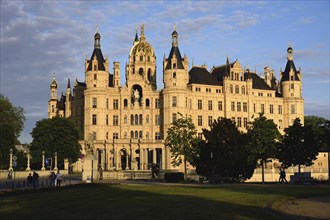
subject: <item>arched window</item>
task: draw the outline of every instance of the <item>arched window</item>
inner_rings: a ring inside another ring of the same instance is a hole
[[[235,87],[235,93],[238,94],[239,94],[239,86],[237,84]]]
[[[139,74],[142,75],[143,75],[143,68],[140,68],[139,70]]]
[[[126,108],[128,105],[128,100],[126,99],[124,99],[124,107]]]
[[[124,122],[126,125],[127,121],[127,115],[124,115]]]
[[[233,93],[233,87],[234,86],[230,85],[230,93]]]
[[[146,99],[146,108],[149,108],[150,106],[150,100],[148,99]]]
[[[245,86],[242,86],[242,94],[245,94]]]
[[[142,119],[142,114],[140,114],[139,117],[139,125],[142,125],[143,117]]]
[[[134,115],[132,113],[130,117],[131,125],[134,125]]]
[[[130,138],[134,138],[134,131],[129,132],[131,133]]]
[[[150,62],[150,56],[148,56],[148,62]]]
[[[138,139],[138,131],[135,131],[135,139]]]
[[[52,107],[52,111],[54,114],[55,109],[53,104]]]
[[[149,68],[148,71],[148,80],[151,81],[152,81],[152,79],[151,68]]]
[[[139,123],[138,119],[138,115],[136,113],[135,118],[135,125],[138,125],[138,121]]]
[[[142,131],[139,131],[139,138],[142,138]]]
[[[143,61],[143,56],[141,55],[140,57],[140,61]]]

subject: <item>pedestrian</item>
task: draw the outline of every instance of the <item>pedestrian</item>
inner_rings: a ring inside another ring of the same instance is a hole
[[[55,180],[56,176],[54,172],[52,171],[49,176],[48,179],[50,180],[50,184],[48,185],[53,186],[55,185]]]
[[[35,170],[33,173],[33,177],[32,175],[33,179],[33,186],[35,190],[39,184],[39,176],[37,172]]]
[[[61,181],[62,179],[60,171],[58,169],[58,171],[55,178],[55,186],[61,186]]]
[[[12,176],[13,172],[12,170],[9,170],[7,177],[8,180],[12,180]]]
[[[282,182],[285,182],[287,185],[288,181],[286,179],[286,175],[285,168],[283,168],[282,171]]]
[[[30,172],[27,178],[27,186],[29,186],[33,185],[33,178],[31,174]]]
[[[279,183],[282,183],[283,179],[283,173],[282,168],[279,168],[279,172],[280,170],[279,175],[280,175],[279,178]]]
[[[99,180],[103,180],[103,171],[102,166],[99,170]]]

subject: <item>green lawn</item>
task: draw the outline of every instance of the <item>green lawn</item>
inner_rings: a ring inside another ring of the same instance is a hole
[[[147,185],[122,185],[100,184],[90,184],[77,186],[71,189],[65,189],[43,192],[37,192],[19,195],[4,197],[0,197],[0,219],[90,219],[167,219],[202,219],[276,219],[276,217],[265,211],[264,208],[267,204],[273,201],[324,195],[329,195],[330,186],[312,186],[266,185],[240,184],[212,186],[185,186]]]

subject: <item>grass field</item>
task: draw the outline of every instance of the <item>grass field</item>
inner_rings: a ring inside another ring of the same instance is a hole
[[[296,198],[302,198],[316,196],[329,195],[330,186],[312,186],[266,185],[238,184],[213,186],[159,185],[142,184],[132,185],[90,184],[77,186],[73,188],[42,192],[36,192],[19,195],[4,197],[0,197],[0,219],[78,219],[181,219],[257,219],[276,219],[277,217],[265,211],[264,207],[275,200],[280,201]]]

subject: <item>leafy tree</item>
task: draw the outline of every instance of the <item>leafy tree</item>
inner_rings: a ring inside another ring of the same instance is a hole
[[[178,166],[184,162],[184,166],[185,180],[187,177],[187,173],[186,168],[187,162],[194,164],[194,162],[198,156],[198,147],[197,149],[198,142],[197,131],[193,122],[191,118],[184,118],[180,112],[179,114],[181,117],[171,124],[173,125],[168,129],[167,133],[167,137],[165,141],[165,146],[168,146],[170,150],[172,159],[171,165]]]
[[[248,161],[249,151],[246,146],[246,135],[240,132],[232,120],[225,118],[219,119],[213,122],[209,130],[203,128],[203,134],[206,140],[200,146],[200,158],[196,170],[198,174],[208,177],[214,175],[226,178],[234,182],[244,180],[252,176],[255,166],[255,161]]]
[[[33,160],[32,159],[31,167],[40,167],[42,155],[42,151],[45,151],[45,158],[49,157],[54,158],[55,151],[57,152],[58,164],[62,164],[65,158],[69,158],[73,162],[77,161],[80,154],[81,146],[78,142],[80,138],[80,133],[79,131],[70,119],[65,118],[61,117],[56,117],[49,119],[44,119],[37,122],[36,125],[31,134],[33,138],[30,149]]]
[[[320,151],[323,151],[330,152],[330,120],[325,119],[325,118],[314,116],[305,116],[304,119],[304,125],[306,126],[310,126],[313,132],[313,135],[315,139],[314,145],[315,147],[316,144]]]
[[[248,143],[247,145],[250,149],[251,154],[252,156],[250,157],[252,161],[256,159],[259,160],[262,167],[262,183],[264,183],[264,165],[268,158],[276,158],[279,143],[281,140],[281,135],[277,128],[277,125],[271,119],[267,119],[262,113],[259,113],[259,117],[254,120],[251,125],[248,129],[247,135],[248,139]]]
[[[18,138],[23,128],[25,119],[23,107],[17,107],[13,106],[9,99],[0,94],[0,162],[0,166],[5,169],[9,168],[9,150],[11,147],[16,155],[17,151],[14,147],[15,143],[19,143]]]
[[[279,159],[282,164],[287,167],[292,165],[294,166],[298,165],[298,170],[300,174],[300,169],[301,165],[309,166],[313,164],[313,160],[315,160],[318,153],[318,147],[314,144],[316,139],[313,133],[311,126],[304,126],[300,123],[300,119],[296,118],[293,124],[284,130],[285,134],[281,145],[279,149]]]

